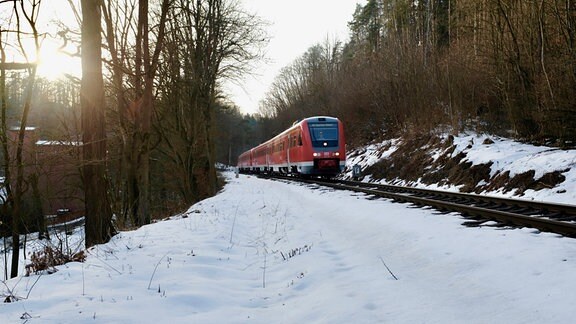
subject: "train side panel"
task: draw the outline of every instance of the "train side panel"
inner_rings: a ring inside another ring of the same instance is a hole
[[[237,166],[240,172],[249,172],[251,169],[251,164],[252,158],[251,156],[252,150],[250,150],[243,153],[238,157],[238,161]]]
[[[287,137],[288,146],[287,155],[286,160],[287,158],[288,172],[291,173],[300,173],[298,167],[305,158],[303,151],[302,132],[302,126],[300,122],[299,124],[289,130]]]
[[[266,172],[269,168],[269,163],[267,155],[268,145],[265,143],[260,145],[253,149],[252,160],[252,166],[251,171],[257,173]]]
[[[270,141],[270,146],[269,159],[272,172],[287,173],[287,139],[286,134],[282,133]]]

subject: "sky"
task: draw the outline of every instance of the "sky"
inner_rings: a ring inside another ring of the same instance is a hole
[[[241,0],[247,11],[256,14],[271,23],[268,30],[271,39],[266,51],[269,64],[264,63],[254,70],[254,76],[247,76],[241,86],[229,83],[225,85],[225,91],[229,93],[233,102],[239,107],[243,113],[254,113],[258,111],[258,105],[282,68],[289,65],[314,45],[322,43],[327,39],[334,40],[347,41],[349,36],[347,24],[351,19],[357,4],[364,4],[366,0],[292,0],[288,1],[274,0]]]
[[[270,40],[266,50],[266,62],[257,63],[252,75],[248,75],[240,82],[224,82],[223,89],[233,103],[240,107],[242,113],[254,113],[258,111],[258,105],[282,68],[289,65],[308,50],[313,45],[324,42],[328,39],[333,40],[347,41],[349,36],[347,24],[351,19],[357,4],[364,4],[367,0],[292,0],[288,1],[272,0],[239,0],[242,6],[249,12],[257,15],[269,23],[267,30]],[[65,73],[79,76],[80,64],[79,58],[72,59],[65,55],[60,54],[57,50],[61,42],[48,40],[43,43],[42,58],[46,63],[39,66],[39,74],[50,79],[54,79]],[[55,23],[51,20],[55,17],[71,26],[77,25],[69,5],[65,0],[49,0],[43,3],[41,10],[41,17],[47,17],[39,23],[39,30],[45,31],[49,30],[52,34],[56,33]],[[75,52],[76,48],[68,47],[67,52]],[[58,1],[59,5],[52,6],[48,4]]]
[[[74,17],[73,12],[67,0],[43,0],[37,13],[37,29],[40,34],[40,49],[39,62],[37,72],[39,76],[52,80],[60,79],[65,74],[69,74],[76,77],[81,77],[81,61],[79,55],[74,56],[78,50],[74,44],[70,42],[63,46],[64,43],[57,34],[61,29],[56,21],[61,22],[73,30],[79,30],[78,23]],[[24,62],[25,58],[20,54],[20,50],[16,48],[16,40],[12,38],[6,52],[8,62]],[[23,45],[31,62],[37,61],[33,40],[31,36],[23,36]],[[5,3],[0,8],[4,9],[4,12],[0,12],[0,19],[9,19],[5,16],[9,13],[8,8],[12,9],[9,4]],[[30,32],[28,24],[23,22],[22,27],[24,31]],[[29,11],[31,7],[29,1],[25,1],[25,8]],[[12,15],[12,24],[15,20]],[[80,1],[73,0],[75,3]]]
[[[576,315],[576,240],[527,228],[518,229],[494,226],[494,222],[486,222],[479,227],[462,226],[466,219],[455,213],[447,214],[350,192],[264,179],[226,172],[227,185],[219,194],[196,204],[180,215],[131,231],[121,232],[108,243],[91,248],[84,263],[70,263],[57,267],[57,273],[17,277],[0,284],[0,296],[15,295],[20,301],[0,304],[0,323],[374,323],[572,323]],[[535,147],[495,138],[492,145],[483,145],[485,136],[471,134],[456,137],[454,155],[464,152],[474,165],[492,158],[494,172],[508,170],[513,175],[535,167],[539,171],[575,169],[576,152],[541,146]],[[521,198],[575,203],[576,198],[576,171],[564,172],[566,180],[556,188],[528,192]],[[363,153],[348,161],[350,165],[359,163],[364,167],[395,150],[394,140],[361,148]],[[67,244],[73,250],[82,246],[82,230],[71,235],[53,235],[54,244]],[[28,239],[27,253],[42,248],[46,243]]]

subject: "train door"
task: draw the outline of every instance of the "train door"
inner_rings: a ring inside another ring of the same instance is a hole
[[[288,151],[287,155],[288,161],[288,168],[287,166],[288,173],[297,173],[298,171],[299,152],[298,151],[298,141],[299,131],[295,131],[288,134],[287,141]]]
[[[291,134],[288,134],[287,137],[287,149],[286,147],[287,153],[287,171],[285,172],[290,173],[291,171],[291,160],[290,155],[292,146],[291,139]]]
[[[272,173],[273,170],[271,169],[270,160],[270,156],[272,152],[271,151],[271,145],[268,145],[266,148],[265,153],[266,151],[265,160],[266,166],[266,170],[270,173]]]

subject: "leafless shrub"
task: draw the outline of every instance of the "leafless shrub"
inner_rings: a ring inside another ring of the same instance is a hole
[[[44,273],[51,274],[57,272],[56,266],[71,262],[84,262],[86,258],[84,250],[71,254],[64,253],[61,249],[55,249],[50,246],[45,246],[42,250],[36,251],[31,254],[30,263],[25,266],[26,276],[30,276],[32,274],[37,274]]]
[[[312,247],[312,245],[305,245],[302,247],[292,249],[285,253],[281,251],[280,252],[281,255],[284,261],[287,261],[292,258],[305,252],[309,252]]]

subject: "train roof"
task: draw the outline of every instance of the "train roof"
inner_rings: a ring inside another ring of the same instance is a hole
[[[289,132],[295,128],[299,125],[305,122],[307,123],[314,122],[321,122],[330,121],[334,122],[338,121],[338,118],[326,116],[315,116],[311,117],[308,117],[293,123],[292,126],[283,131],[269,140],[265,142],[265,143],[275,139],[284,135]]]
[[[338,121],[338,118],[334,117],[326,116],[316,116],[312,117],[309,117],[302,120],[302,121],[313,122],[333,121]]]
[[[283,131],[277,135],[241,154],[241,155],[250,151],[264,148],[277,138],[282,136],[289,132],[295,128],[296,128],[301,124],[305,122],[307,123],[312,122],[319,122],[330,121],[335,122],[339,119],[335,117],[325,116],[311,116],[313,117],[308,117],[298,121],[296,121],[288,128]]]

